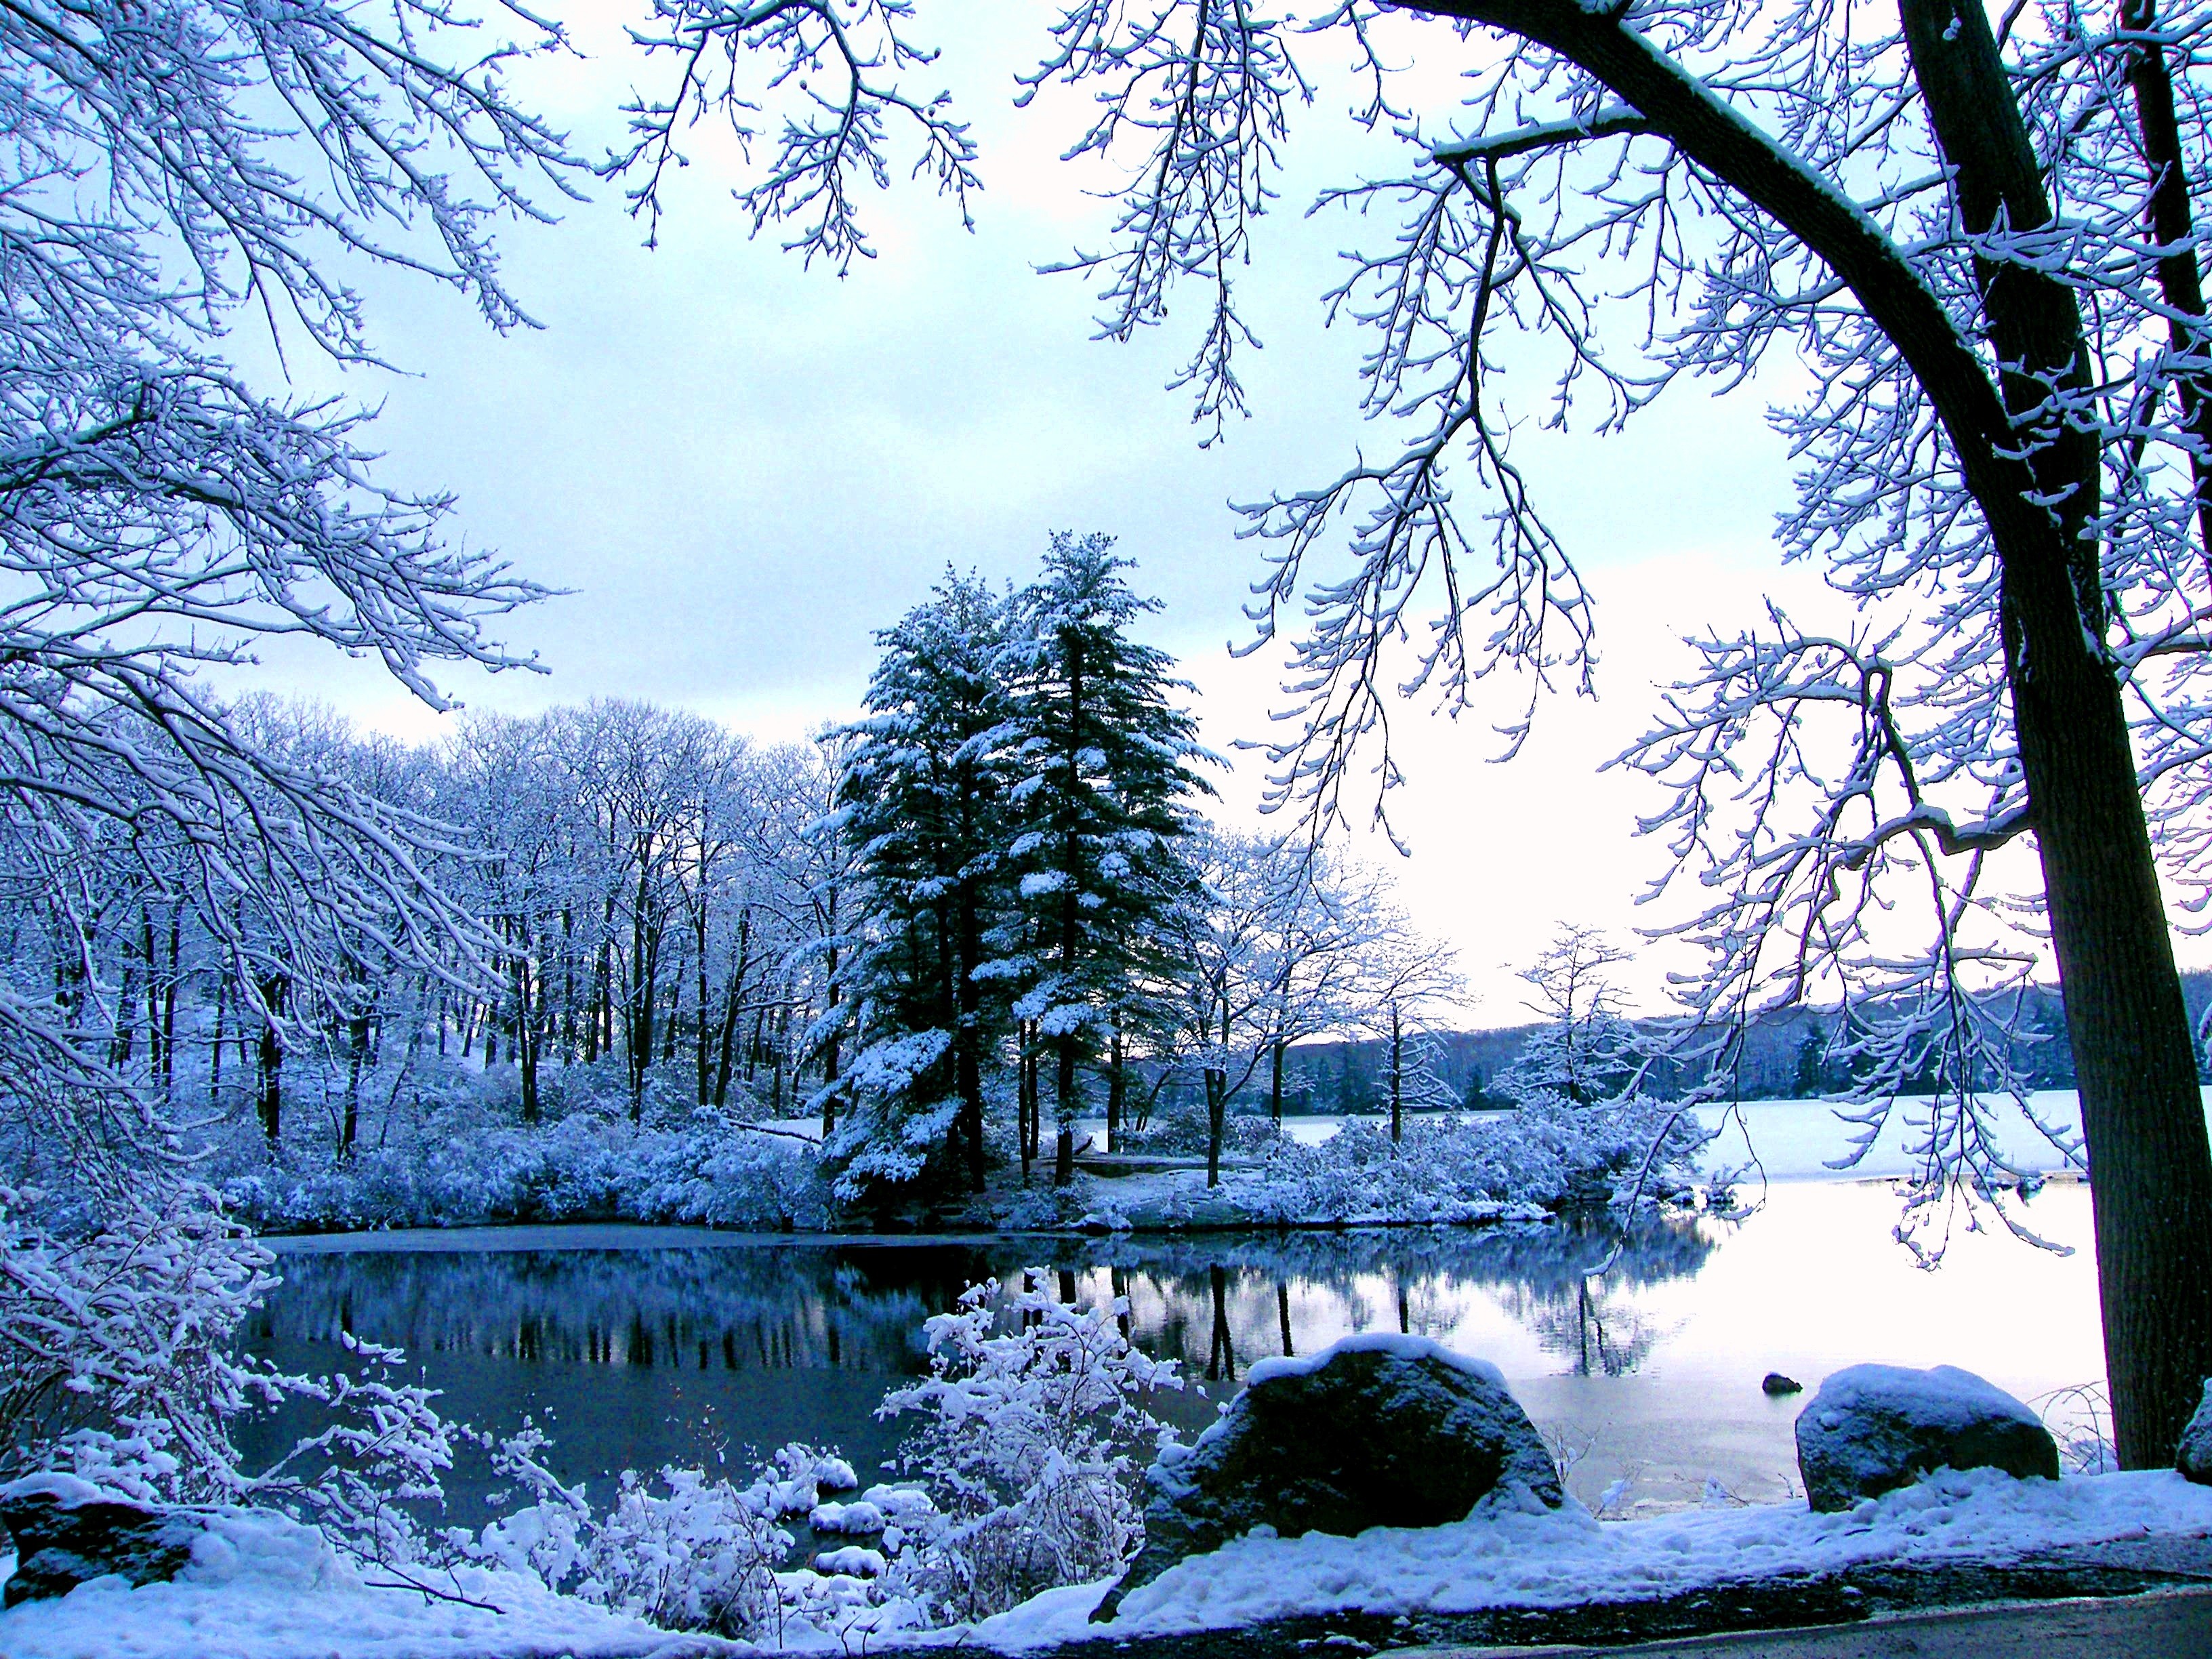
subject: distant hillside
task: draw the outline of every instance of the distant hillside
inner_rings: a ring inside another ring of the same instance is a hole
[[[1822,1050],[1838,1020],[1835,1009],[1795,1008],[1758,1020],[1746,1037],[1738,1080],[1743,1099],[1792,1098],[1839,1089],[1849,1080],[1823,1059]],[[1285,1109],[1300,1114],[1375,1111],[1383,1101],[1386,1046],[1378,1040],[1310,1042],[1291,1049],[1285,1066]],[[1446,1082],[1469,1104],[1480,1104],[1496,1079],[1540,1025],[1526,1025],[1442,1035]],[[2040,988],[2031,993],[2021,1026],[2029,1037],[2020,1044],[2014,1059],[2036,1087],[2069,1088],[2075,1080],[2057,988]],[[2212,1000],[2212,972],[2183,975],[2185,995],[2193,1025],[2201,1024]],[[1664,1066],[1653,1080],[1653,1093],[1669,1098],[1686,1087],[1686,1080]],[[1264,1066],[1237,1098],[1248,1108],[1266,1099],[1267,1077]]]

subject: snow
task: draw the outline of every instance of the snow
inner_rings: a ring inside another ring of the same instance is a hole
[[[268,1512],[231,1511],[213,1515],[177,1581],[131,1589],[118,1577],[94,1581],[57,1600],[28,1602],[0,1615],[0,1649],[11,1659],[491,1659],[557,1652],[578,1659],[638,1659],[743,1651],[734,1644],[672,1634],[552,1592],[524,1574],[472,1568],[422,1573],[435,1595],[404,1586],[397,1577],[340,1557],[315,1530]]]
[[[817,1533],[873,1534],[882,1532],[886,1522],[883,1511],[876,1505],[863,1500],[847,1504],[832,1502],[817,1504],[808,1516],[808,1526]]]
[[[1266,1358],[1251,1365],[1244,1379],[1247,1388],[1277,1378],[1309,1375],[1326,1365],[1335,1355],[1350,1352],[1380,1352],[1408,1360],[1433,1359],[1489,1382],[1502,1389],[1507,1386],[1503,1373],[1489,1362],[1454,1351],[1426,1337],[1389,1332],[1370,1332],[1351,1334],[1310,1355]]]
[[[1018,1651],[1103,1635],[1118,1639],[1248,1627],[1268,1620],[1345,1611],[1452,1613],[1667,1596],[1747,1579],[1783,1579],[1878,1562],[1911,1566],[2008,1562],[2046,1549],[2154,1535],[2212,1535],[2212,1492],[2166,1470],[2023,1482],[1982,1470],[1941,1474],[1837,1515],[1812,1515],[1802,1503],[1687,1511],[1603,1524],[1574,1504],[1557,1513],[1502,1512],[1433,1528],[1377,1528],[1354,1538],[1247,1536],[1133,1591],[1110,1626],[1087,1624],[1105,1583],[1051,1590],[974,1626],[928,1633],[875,1629],[871,1646],[953,1644]],[[487,1606],[428,1596],[337,1554],[311,1529],[265,1512],[216,1514],[178,1582],[131,1589],[113,1577],[0,1615],[0,1649],[11,1659],[490,1659],[559,1653],[581,1659],[697,1659],[757,1650],[708,1637],[679,1637],[548,1591],[524,1575],[471,1567],[425,1577],[434,1589]],[[848,1548],[825,1553],[820,1565],[847,1573],[868,1571],[874,1552]],[[811,1621],[793,1620],[786,1638],[814,1647],[829,1640]]]
[[[1846,1367],[1826,1378],[1808,1409],[1817,1413],[1822,1428],[1841,1428],[1849,1413],[1867,1408],[1904,1413],[1915,1422],[1954,1433],[1990,1418],[2007,1418],[2039,1425],[2040,1419],[2021,1402],[1977,1375],[1947,1364],[1923,1370],[1888,1364],[1864,1364]]]
[[[2162,1534],[2212,1534],[2212,1489],[2193,1486],[2172,1470],[2020,1482],[1994,1471],[1948,1472],[1835,1515],[1814,1515],[1802,1504],[1693,1510],[1604,1524],[1575,1504],[1550,1514],[1498,1513],[1429,1529],[1378,1528],[1351,1539],[1314,1534],[1290,1540],[1247,1535],[1213,1554],[1185,1562],[1129,1595],[1111,1625],[1087,1624],[1105,1584],[1052,1591],[973,1627],[962,1639],[1012,1651],[1103,1636],[1115,1640],[1254,1626],[1266,1621],[1342,1612],[1448,1613],[1662,1597],[1732,1582],[1819,1574],[1875,1562],[1919,1566],[2011,1561],[2051,1547]]]

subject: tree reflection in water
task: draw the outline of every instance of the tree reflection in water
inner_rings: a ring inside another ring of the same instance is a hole
[[[1514,1229],[893,1243],[836,1241],[663,1246],[643,1229],[626,1236],[630,1248],[540,1248],[562,1236],[532,1231],[525,1249],[418,1249],[292,1255],[281,1263],[285,1279],[246,1335],[247,1345],[289,1365],[327,1365],[340,1333],[406,1347],[458,1418],[508,1429],[526,1410],[553,1413],[567,1475],[594,1478],[628,1464],[708,1461],[736,1449],[803,1437],[875,1460],[894,1446],[870,1411],[884,1389],[927,1365],[921,1325],[974,1280],[1042,1267],[1063,1301],[1127,1295],[1131,1334],[1139,1346],[1214,1386],[1174,1404],[1173,1414],[1198,1427],[1257,1356],[1310,1351],[1344,1331],[1384,1328],[1446,1335],[1478,1298],[1496,1305],[1576,1372],[1614,1375],[1638,1368],[1662,1334],[1638,1309],[1643,1286],[1697,1273],[1715,1245],[1694,1219],[1590,1217]],[[1602,1281],[1585,1276],[1612,1257]]]

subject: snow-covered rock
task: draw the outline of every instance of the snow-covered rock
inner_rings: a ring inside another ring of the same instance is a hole
[[[2176,1467],[2185,1478],[2197,1484],[2212,1486],[2212,1378],[2206,1378],[2200,1402],[2182,1435],[2177,1454]]]
[[[870,1578],[879,1576],[884,1571],[885,1560],[880,1551],[850,1545],[817,1553],[813,1561],[814,1571],[822,1575]]]
[[[4,1588],[4,1606],[65,1595],[79,1584],[114,1575],[133,1586],[169,1580],[189,1561],[199,1527],[188,1518],[123,1501],[71,1475],[31,1475],[0,1487],[0,1530],[12,1538],[17,1563]]]
[[[808,1525],[817,1533],[876,1534],[884,1531],[887,1519],[877,1505],[861,1500],[848,1503],[829,1502],[817,1504],[809,1516]]]
[[[2057,1444],[2032,1409],[1978,1376],[1948,1365],[1923,1370],[1863,1364],[1832,1374],[1796,1421],[1798,1462],[1811,1507],[1815,1512],[1833,1513],[1907,1485],[1936,1469],[1996,1468],[2018,1478],[2058,1479]]]
[[[1168,1447],[1152,1470],[1144,1548],[1092,1616],[1109,1620],[1124,1595],[1182,1561],[1255,1531],[1288,1538],[1314,1531],[1352,1537],[1377,1525],[1425,1527],[1462,1521],[1480,1505],[1542,1512],[1565,1501],[1554,1466],[1540,1439],[1495,1368],[1419,1338],[1371,1334],[1348,1338],[1308,1358],[1267,1359],[1252,1368],[1244,1389],[1194,1445]]]

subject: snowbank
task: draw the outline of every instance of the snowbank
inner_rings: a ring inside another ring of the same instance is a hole
[[[1812,1515],[1802,1504],[1697,1510],[1602,1525],[1576,1507],[1554,1514],[1505,1513],[1431,1529],[1376,1528],[1358,1536],[1248,1537],[1173,1569],[1132,1594],[1111,1626],[1087,1624],[1105,1583],[1054,1589],[974,1626],[929,1633],[872,1631],[871,1647],[957,1644],[1019,1651],[1076,1640],[1161,1636],[1342,1612],[1448,1613],[1667,1597],[1717,1584],[1833,1573],[1853,1566],[2004,1564],[2046,1549],[2153,1535],[2212,1535],[2212,1491],[2163,1471],[2023,1483],[1991,1471],[1946,1474],[1837,1515]],[[217,1516],[179,1582],[129,1589],[112,1578],[0,1614],[0,1649],[11,1659],[516,1659],[554,1652],[582,1659],[704,1659],[759,1650],[708,1637],[679,1637],[549,1592],[525,1575],[467,1568],[423,1581],[452,1600],[425,1595],[337,1556],[313,1530],[264,1513]],[[787,1632],[808,1648],[835,1644],[802,1620]]]
[[[2169,1470],[2030,1482],[1985,1470],[1948,1473],[1836,1515],[1814,1515],[1803,1504],[1697,1510],[1603,1525],[1577,1507],[1547,1516],[1512,1512],[1429,1529],[1375,1528],[1357,1537],[1246,1538],[1180,1565],[1128,1595],[1113,1623],[1094,1627],[1086,1622],[1105,1585],[1054,1590],[974,1627],[963,1639],[1013,1651],[1098,1637],[1117,1639],[1254,1626],[1269,1621],[1356,1610],[1383,1613],[1456,1613],[1665,1597],[1729,1582],[1819,1575],[1876,1562],[1905,1566],[2009,1562],[2044,1549],[2148,1535],[2212,1534],[2212,1490],[2192,1486]]]
[[[583,1659],[665,1659],[752,1651],[737,1644],[672,1634],[549,1591],[526,1575],[468,1568],[452,1572],[421,1571],[435,1595],[401,1586],[397,1577],[343,1559],[313,1529],[267,1512],[237,1512],[214,1516],[176,1582],[129,1589],[119,1577],[96,1580],[58,1600],[30,1602],[0,1615],[0,1649],[11,1659],[484,1659],[557,1653]]]

